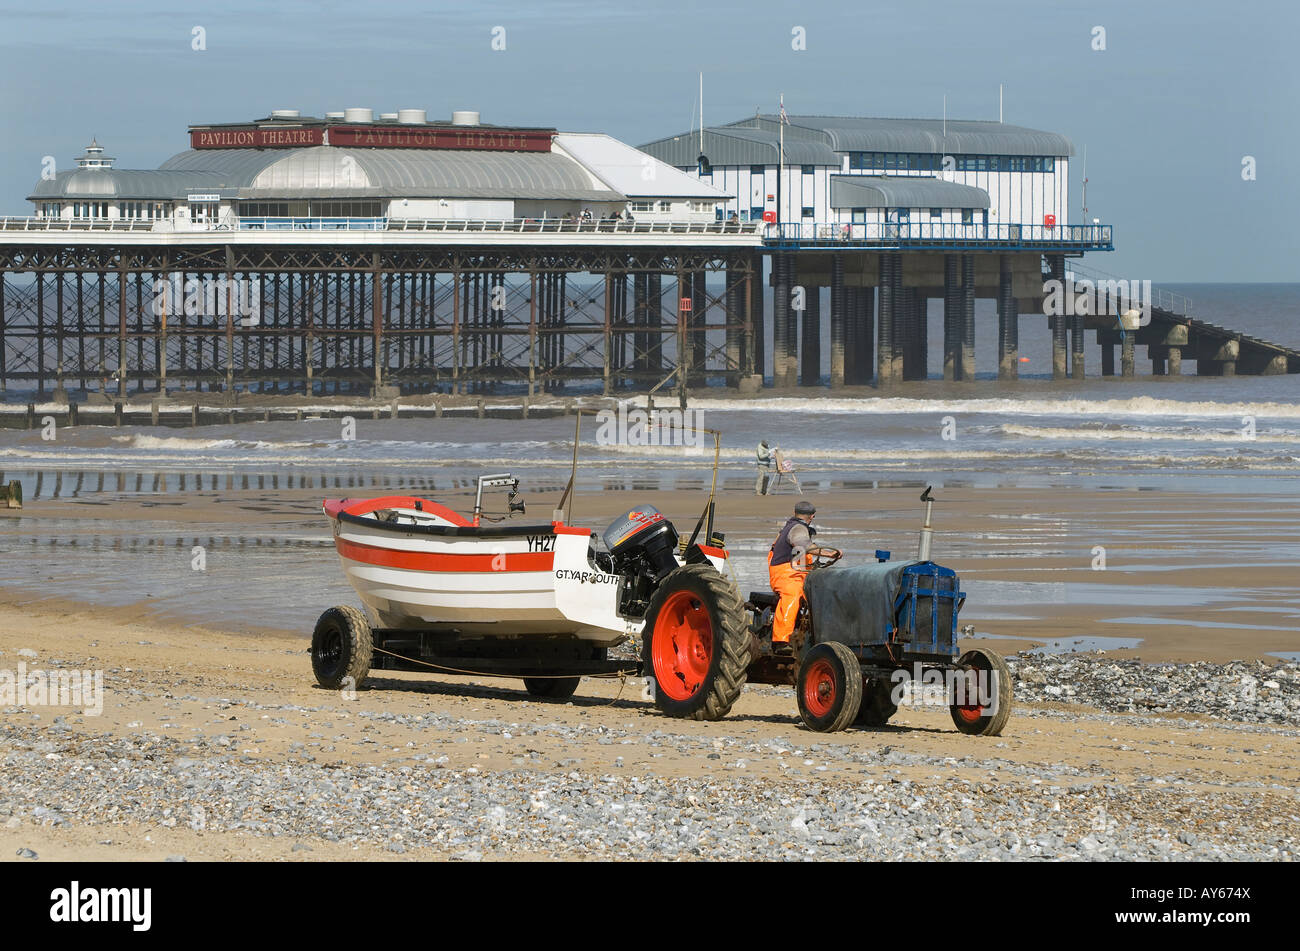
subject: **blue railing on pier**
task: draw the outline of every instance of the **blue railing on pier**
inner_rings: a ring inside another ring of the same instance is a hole
[[[994,224],[927,222],[792,224],[769,225],[765,235],[767,245],[785,248],[850,246],[855,247],[967,247],[1048,248],[1056,250],[1113,250],[1112,225],[1087,225]]]
[[[291,231],[296,230],[321,231],[381,231],[387,229],[389,219],[382,217],[365,218],[349,217],[247,217],[239,219],[239,230]]]

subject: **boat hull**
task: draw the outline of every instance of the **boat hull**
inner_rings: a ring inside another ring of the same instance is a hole
[[[467,637],[564,636],[609,646],[640,630],[640,623],[621,618],[617,612],[619,577],[599,571],[591,562],[592,531],[559,524],[475,527],[433,502],[393,497],[359,503],[326,503],[325,510],[333,522],[335,543],[345,576],[382,627],[454,632]],[[400,514],[396,522],[378,518],[394,511]],[[401,513],[409,513],[410,523],[403,523]]]

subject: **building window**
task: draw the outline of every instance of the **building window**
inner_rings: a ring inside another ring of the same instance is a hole
[[[765,165],[751,165],[750,172],[752,176],[763,176],[765,173]]]
[[[241,202],[239,206],[239,213],[241,217],[290,217],[289,202]]]
[[[864,207],[859,207],[851,209],[851,219],[853,223],[865,223],[867,209]]]
[[[962,209],[962,224],[969,224],[973,223],[973,209]]]
[[[309,203],[308,217],[324,217],[328,218],[343,217],[372,218],[382,217],[381,203],[377,201],[314,201]]]
[[[929,214],[930,218],[937,219],[941,217],[942,213],[941,208],[929,208]]]
[[[655,209],[655,203],[650,201],[632,201],[630,204],[630,210],[634,212],[653,212]]]
[[[668,200],[662,200],[657,203],[657,211],[664,213],[668,213],[672,211],[672,202]]]
[[[801,171],[803,175],[809,176],[814,175],[814,166],[812,165],[806,164],[801,166]]]
[[[815,210],[813,206],[803,206],[801,209],[801,216],[805,218],[813,218],[815,215]]]
[[[763,206],[752,206],[750,210],[750,216],[749,220],[754,221],[761,221],[763,218],[764,210]]]

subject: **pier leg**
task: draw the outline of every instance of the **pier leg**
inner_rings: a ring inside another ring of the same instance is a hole
[[[775,253],[772,258],[774,287],[773,304],[773,363],[774,385],[780,387],[787,385],[787,369],[788,355],[792,347],[788,336],[791,325],[789,318],[791,292],[789,266],[789,256],[782,253]]]
[[[1178,346],[1170,346],[1168,351],[1167,366],[1167,373],[1171,376],[1180,376],[1182,372],[1182,348]]]
[[[1084,345],[1085,331],[1085,315],[1077,314],[1071,318],[1071,354],[1070,369],[1072,380],[1083,380],[1085,376],[1085,349]]]
[[[1018,380],[1018,308],[1013,293],[1011,256],[1002,255],[1000,261],[998,304],[999,334],[999,355],[998,380]]]
[[[752,327],[751,343],[752,349],[752,372],[762,378],[766,372],[766,345],[765,290],[767,286],[765,275],[766,260],[762,252],[753,252],[750,298],[750,320]]]
[[[830,323],[830,387],[837,390],[845,385],[845,349],[846,307],[844,277],[844,259],[842,254],[833,254],[832,259],[830,303],[831,310]]]
[[[974,260],[972,255],[966,254],[961,259],[962,326],[961,345],[961,373],[958,379],[972,383],[976,377],[975,354],[975,323],[974,319],[975,299]]]
[[[864,385],[871,382],[871,374],[875,361],[873,353],[874,329],[873,325],[876,295],[875,287],[858,287],[856,294],[856,310],[852,318],[858,324],[855,333],[857,343],[856,347],[858,371],[857,382]]]
[[[960,335],[959,330],[962,325],[962,305],[960,277],[960,260],[957,255],[949,254],[944,256],[944,319],[943,380],[952,381],[959,378],[960,352]]]
[[[813,285],[805,286],[805,309],[803,314],[800,383],[804,386],[816,386],[820,384],[821,324],[820,287]]]
[[[845,385],[858,385],[871,380],[874,375],[874,364],[864,363],[861,335],[862,331],[859,322],[859,297],[864,292],[862,288],[846,286],[844,290],[845,324],[844,335],[845,345]]]
[[[914,378],[923,381],[928,379],[928,312],[929,298],[924,296],[920,290],[916,290],[912,293],[915,304],[914,324],[915,372]]]
[[[896,258],[895,253],[885,252],[880,255],[880,304],[877,325],[877,341],[876,346],[877,386],[884,387],[892,384],[893,361],[892,357],[894,346],[893,335],[895,320],[896,297],[894,279],[894,270]]]
[[[1113,376],[1115,372],[1115,357],[1114,344],[1107,342],[1100,343],[1101,359],[1101,372],[1104,377]]]
[[[744,278],[737,268],[737,262],[729,260],[726,272],[725,321],[726,387],[737,388],[743,372],[742,352],[744,347],[745,330],[744,325]]]
[[[912,324],[910,319],[911,299],[911,291],[903,287],[902,260],[901,255],[895,255],[892,267],[894,296],[893,327],[891,380],[897,382],[906,379],[904,361],[904,351],[910,340]]]
[[[690,346],[692,351],[691,364],[693,371],[692,385],[704,386],[706,379],[707,357],[707,321],[708,301],[706,279],[706,271],[696,270],[691,281],[693,305],[690,316],[689,327],[691,334]]]
[[[663,348],[662,273],[650,273],[647,277],[645,311],[645,323],[647,327],[647,367],[654,374],[662,374],[663,364]]]
[[[1049,315],[1052,340],[1053,380],[1064,380],[1067,376],[1067,346],[1066,319],[1063,313]],[[1052,280],[1057,281],[1064,290],[1064,295],[1070,295],[1072,288],[1065,287],[1065,255],[1055,254],[1047,256]]]
[[[1123,377],[1130,378],[1135,375],[1134,357],[1135,335],[1133,332],[1125,332],[1121,349],[1121,373]]]

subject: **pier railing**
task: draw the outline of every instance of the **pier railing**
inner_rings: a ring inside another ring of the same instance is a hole
[[[154,230],[155,220],[117,219],[66,219],[29,216],[0,216],[0,231],[24,231],[117,232],[132,231],[137,232]]]
[[[432,232],[556,233],[663,234],[760,234],[765,226],[762,222],[598,219],[589,220],[554,218],[524,218],[493,220],[447,219],[408,219],[389,219],[389,230]]]
[[[320,231],[380,231],[387,230],[389,219],[381,217],[371,218],[341,217],[246,217],[238,219],[238,230],[292,231],[297,230]]]
[[[887,247],[986,246],[993,245],[1020,248],[1036,248],[1095,250],[1113,250],[1112,225],[1063,225],[937,222],[917,222],[812,223],[770,225],[765,235],[769,245],[793,248],[811,246],[874,246]]]

